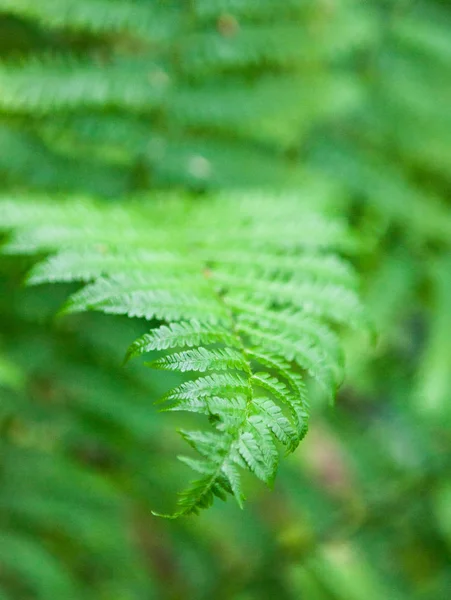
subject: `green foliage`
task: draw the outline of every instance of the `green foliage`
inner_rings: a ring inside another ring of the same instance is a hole
[[[450,376],[450,112],[451,11],[443,0],[285,0],[168,0],[0,0],[0,218],[5,252],[0,258],[0,596],[16,600],[57,598],[125,600],[189,598],[231,600],[346,600],[355,599],[437,600],[449,591],[451,411]],[[242,487],[250,492],[244,513],[230,503],[217,503],[193,519],[166,521],[152,517],[150,509],[168,507],[189,466],[199,478],[180,498],[182,513],[231,493],[242,503]],[[377,337],[376,349],[362,342],[362,312],[356,301],[356,271]],[[298,451],[280,462],[277,484],[271,495],[261,489],[258,476],[271,484],[281,446],[290,453],[305,435],[310,411],[310,430]],[[344,353],[347,371],[335,408],[327,410],[327,400],[342,381]],[[151,370],[130,359],[147,354]],[[186,441],[198,451],[185,457]],[[150,405],[162,396],[161,413]],[[211,429],[199,429],[206,414]],[[64,319],[52,319],[60,306]],[[23,277],[33,286],[21,289]]]
[[[273,480],[278,462],[276,440],[294,450],[307,431],[308,407],[302,372],[311,375],[332,399],[342,378],[342,357],[338,339],[329,326],[339,323],[365,327],[365,316],[355,292],[356,279],[349,265],[333,254],[334,249],[349,246],[351,239],[344,225],[302,207],[300,198],[280,195],[275,205],[273,198],[252,194],[243,198],[218,198],[200,201],[167,197],[158,201],[129,203],[126,207],[83,201],[59,204],[13,200],[0,202],[0,209],[4,217],[3,226],[14,231],[4,251],[33,253],[54,252],[46,261],[35,266],[29,277],[30,283],[92,281],[73,295],[62,309],[65,314],[89,310],[169,322],[134,341],[128,352],[128,358],[154,350],[180,349],[150,362],[152,369],[209,374],[170,391],[171,409],[206,414],[215,426],[215,434],[186,432],[182,435],[204,460],[187,463],[203,475],[182,495],[177,515],[188,514],[210,505],[215,495],[222,498],[230,491],[243,503],[237,468],[246,467],[267,483]],[[278,403],[288,406],[286,417]]]
[[[356,1],[345,2],[340,10],[332,11],[313,2],[286,2],[282,8],[271,2],[174,2],[160,3],[141,0],[65,0],[38,2],[1,0],[0,11],[22,22],[25,51],[15,52],[14,44],[0,64],[1,108],[6,118],[1,119],[0,137],[15,145],[18,151],[3,159],[5,174],[11,184],[34,189],[82,190],[108,196],[180,183],[195,189],[273,185],[301,184],[304,175],[297,159],[299,141],[308,136],[312,126],[334,114],[349,112],[362,93],[356,82],[331,66],[338,56],[344,59],[352,51],[373,38],[373,24]],[[41,43],[26,45],[32,34],[41,36]],[[30,137],[40,149],[30,156]],[[54,164],[64,164],[66,173],[54,169]],[[73,177],[83,169],[83,176]]]

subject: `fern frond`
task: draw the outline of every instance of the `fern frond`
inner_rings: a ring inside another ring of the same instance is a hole
[[[265,330],[276,332],[286,332],[287,335],[294,334],[310,339],[312,343],[320,347],[322,351],[331,357],[332,361],[340,365],[343,363],[343,356],[338,336],[328,325],[313,318],[306,311],[302,312],[297,312],[292,309],[286,309],[278,311],[273,310],[267,307],[263,304],[254,303],[252,304],[241,301],[233,301],[234,306],[238,307],[242,313],[239,319],[243,324],[256,325]]]
[[[155,271],[169,269],[172,274],[182,277],[190,267],[190,262],[183,258],[169,251],[150,251],[137,249],[132,252],[110,250],[106,253],[102,247],[95,245],[84,249],[63,251],[36,265],[30,272],[27,279],[28,284],[38,284],[48,282],[62,282],[83,281],[87,282],[103,275],[119,275],[125,272],[142,271],[146,264],[150,264],[150,269]]]
[[[238,396],[223,398],[214,396],[207,398],[203,398],[180,400],[163,410],[165,412],[184,411],[202,414],[210,416],[216,415],[229,422],[234,419],[239,419],[243,409],[245,409],[245,396]]]
[[[293,371],[290,365],[284,359],[274,355],[259,351],[252,350],[247,352],[248,357],[252,360],[268,369],[277,375],[282,381],[282,389],[279,381],[274,377],[268,374],[259,373],[260,387],[267,388],[270,393],[282,403],[287,404],[296,423],[297,439],[297,444],[304,438],[308,430],[309,416],[309,403],[306,388],[303,378],[297,373]],[[288,389],[283,386],[283,382],[288,383]]]
[[[167,197],[151,202],[130,203],[127,207],[77,200],[61,205],[0,201],[4,229],[12,232],[4,251],[51,254],[30,272],[30,283],[80,280],[88,283],[70,298],[62,312],[97,311],[162,320],[129,347],[126,359],[158,350],[166,353],[150,363],[151,368],[204,375],[181,384],[166,394],[164,410],[192,412],[207,415],[214,430],[210,432],[181,432],[185,440],[204,458],[200,462],[189,457],[181,459],[201,475],[180,497],[176,516],[193,513],[230,493],[242,504],[239,470],[245,468],[270,485],[273,481],[279,459],[278,442],[292,452],[308,430],[308,401],[304,379],[307,374],[316,379],[331,398],[342,378],[343,357],[334,324],[367,325],[356,291],[356,276],[348,263],[337,255],[337,249],[348,247],[349,235],[345,225],[319,213],[305,210],[300,199],[289,195],[270,201],[263,194],[193,201],[188,198]]]
[[[35,57],[28,62],[0,64],[0,84],[2,91],[0,107],[7,112],[22,114],[48,114],[58,110],[104,107],[120,107],[133,110],[149,110],[160,105],[169,84],[169,77],[158,67],[150,64],[148,60],[139,64],[130,62],[114,63],[103,66],[101,70],[91,63],[70,57]]]
[[[246,425],[244,432],[239,437],[237,448],[239,453],[249,468],[256,476],[267,484],[271,484],[277,465],[278,456],[270,432],[265,431],[265,427],[259,428],[254,423]]]
[[[162,399],[166,401],[185,400],[195,400],[199,398],[229,395],[233,395],[241,393],[246,394],[250,392],[249,383],[239,375],[228,373],[222,374],[216,373],[190,381],[185,382],[173,389]]]
[[[285,445],[290,449],[296,448],[298,441],[298,436],[296,430],[283,413],[280,407],[269,398],[267,396],[262,398],[255,398],[254,403],[256,414],[261,418],[265,425],[274,435],[278,441]],[[254,381],[258,382],[258,380],[254,377]]]
[[[249,368],[241,353],[232,349],[228,348],[213,350],[209,350],[200,346],[199,348],[169,355],[151,362],[150,366],[157,369],[177,371],[183,372],[190,371],[197,371],[201,372],[210,371],[236,369],[247,371]]]
[[[305,370],[320,383],[326,392],[332,397],[336,390],[337,383],[335,379],[333,371],[330,366],[325,362],[324,357],[318,349],[304,340],[293,336],[288,337],[281,333],[275,333],[257,330],[259,329],[255,327],[251,327],[241,324],[239,327],[239,331],[250,339],[255,346],[269,352],[273,352],[284,358],[287,362],[296,362],[301,368]]]
[[[139,37],[149,38],[153,40],[165,37],[174,29],[176,24],[174,11],[170,11],[169,15],[151,3],[142,3],[131,0],[72,0],[60,0],[56,3],[52,0],[41,0],[37,2],[30,0],[0,0],[0,11],[37,22],[46,27],[70,29],[77,31],[83,30],[98,34],[127,32]]]
[[[173,323],[169,326],[163,326],[143,336],[134,342],[130,347],[127,353],[127,357],[130,358],[154,350],[163,350],[176,347],[192,346],[198,346],[202,344],[223,343],[229,346],[235,346],[239,345],[237,338],[224,327],[217,325],[213,326],[207,323],[202,323],[194,320],[189,322]]]

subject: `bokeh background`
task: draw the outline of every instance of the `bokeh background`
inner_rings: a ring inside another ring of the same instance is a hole
[[[375,343],[357,332],[346,338],[348,375],[333,409],[320,396],[313,402],[310,434],[295,454],[283,462],[273,492],[249,479],[246,483],[249,499],[243,512],[233,502],[219,503],[198,517],[167,522],[150,514],[170,507],[187,474],[175,458],[181,445],[175,432],[182,418],[159,414],[153,403],[169,385],[164,376],[152,374],[138,362],[122,368],[123,349],[146,328],[143,322],[90,314],[55,320],[54,315],[72,287],[59,285],[22,288],[29,260],[3,256],[0,261],[0,600],[230,600],[445,600],[451,596],[451,22],[451,4],[446,0],[0,0],[0,194],[42,193],[58,200],[70,194],[89,194],[124,203],[134,193],[185,190],[201,195],[234,188],[293,189],[311,204],[328,204],[350,221],[361,251],[352,257],[362,276],[362,291],[378,335]]]

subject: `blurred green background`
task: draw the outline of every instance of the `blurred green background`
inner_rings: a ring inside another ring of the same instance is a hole
[[[0,600],[146,600],[157,599],[228,600],[446,600],[451,592],[451,4],[445,0],[0,0],[0,194],[39,192],[58,200],[68,194],[93,194],[118,203],[139,192],[186,189],[198,194],[230,188],[294,189],[311,204],[326,202],[350,221],[362,250],[354,260],[362,276],[362,291],[379,336],[375,345],[356,333],[346,339],[348,375],[334,408],[314,401],[310,432],[298,451],[282,464],[273,492],[247,480],[248,501],[243,512],[233,502],[219,503],[198,517],[169,522],[152,516],[151,509],[167,509],[186,474],[175,458],[181,444],[174,432],[181,418],[159,413],[152,403],[169,386],[165,376],[152,374],[137,362],[121,368],[124,347],[146,329],[143,322],[93,314],[54,319],[69,286],[21,287],[30,260],[2,256],[0,263]]]

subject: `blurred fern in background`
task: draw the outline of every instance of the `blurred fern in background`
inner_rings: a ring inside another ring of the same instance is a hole
[[[286,0],[164,0],[0,0],[0,224],[4,252],[0,259],[0,392],[1,398],[0,597],[13,600],[186,598],[319,600],[442,599],[451,587],[451,488],[448,475],[451,461],[451,183],[451,8],[441,0]],[[255,414],[246,410],[244,441],[251,445],[224,462],[224,448],[216,439],[184,436],[206,455],[207,467],[189,457],[185,461],[209,479],[199,498],[197,486],[182,498],[181,511],[192,512],[231,491],[242,502],[235,470],[240,471],[248,500],[243,512],[232,502],[219,502],[199,516],[167,521],[153,517],[151,510],[170,511],[176,491],[186,483],[186,465],[173,459],[187,450],[175,427],[191,431],[203,426],[196,412],[206,412],[212,428],[226,439],[242,416],[241,395],[224,403],[224,380],[226,400],[237,383],[256,393]],[[309,432],[298,451],[282,461],[273,492],[247,475],[243,465],[271,482],[275,469],[274,435],[293,448],[306,431],[294,404],[283,408],[291,383],[305,377],[312,412]],[[148,352],[156,367],[177,363],[178,370],[241,366],[245,355],[253,371],[220,371],[225,378],[201,372],[195,385],[168,370],[151,371],[135,360],[121,367],[127,346],[132,354]],[[170,401],[182,403],[188,414],[160,413],[152,403],[175,388]],[[356,294],[356,270],[377,346],[369,344]],[[347,374],[333,410],[316,380],[332,393],[341,381],[341,343],[343,339]],[[54,319],[69,295],[73,314]],[[237,348],[232,315],[246,346]],[[75,309],[119,314],[78,314]],[[207,382],[210,396],[195,394]],[[36,285],[22,289],[25,276]],[[160,357],[170,349],[177,359]]]

